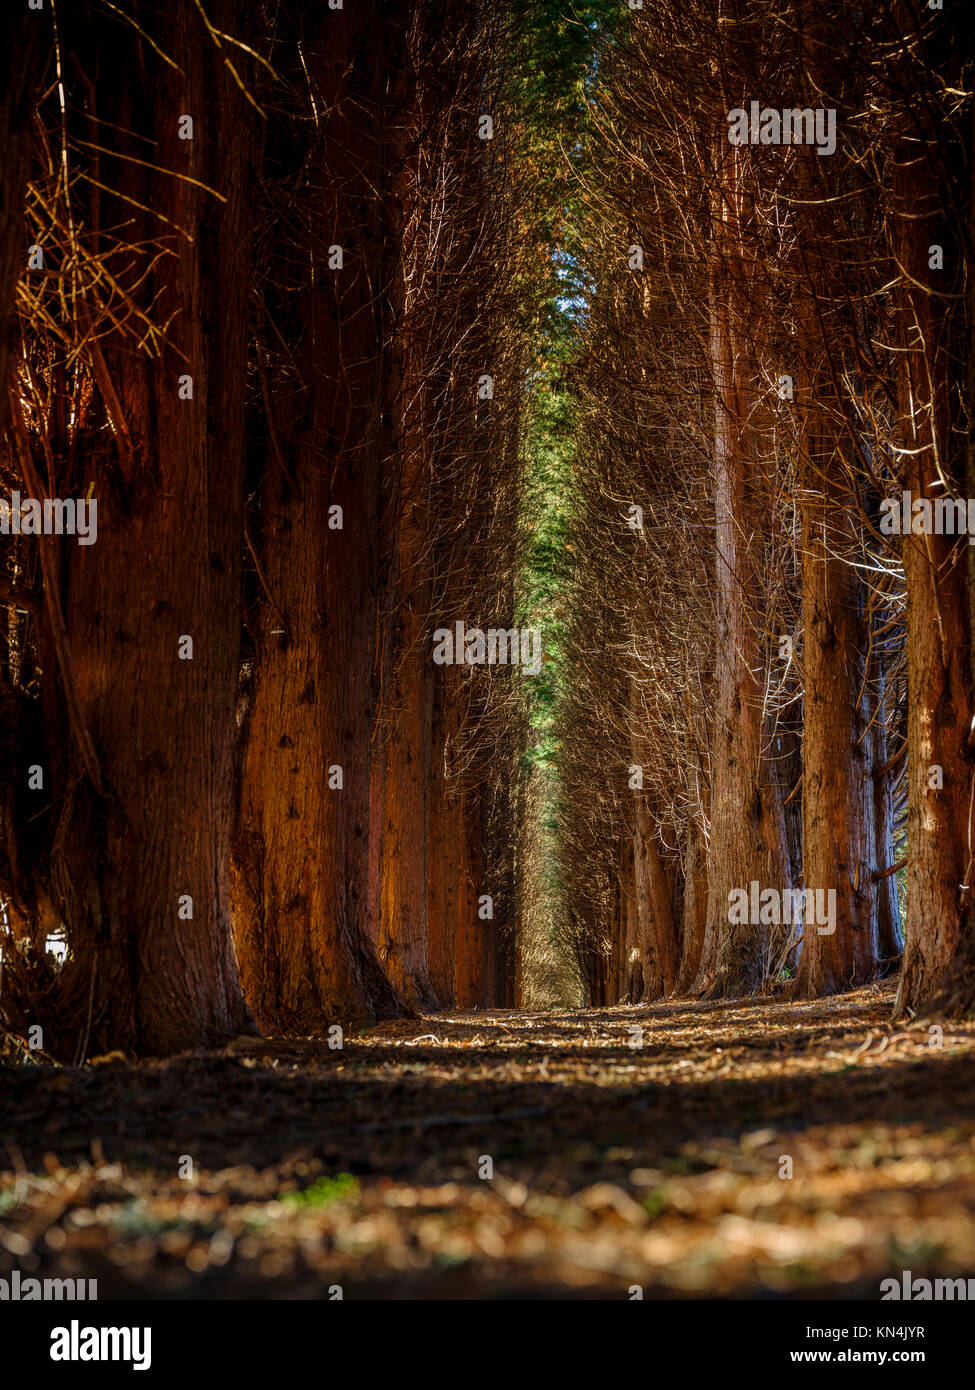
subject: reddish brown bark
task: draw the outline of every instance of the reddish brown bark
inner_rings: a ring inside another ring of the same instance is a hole
[[[645,985],[643,936],[641,929],[641,907],[640,888],[636,866],[636,859],[639,852],[636,830],[632,835],[626,838],[623,845],[623,871],[621,883],[621,908],[619,966],[616,983],[616,997],[631,1003],[639,1002],[644,996]]]
[[[422,493],[422,455],[418,448],[407,451],[397,531],[397,586],[390,632],[389,681],[384,694],[383,723],[385,734],[379,753],[383,759],[382,844],[376,924],[378,958],[398,993],[413,1008],[436,1008],[440,1002],[430,977],[428,959],[428,892],[433,695],[433,669],[427,636],[430,584],[422,579],[425,538]]]
[[[103,144],[98,179],[128,197],[90,193],[84,216],[91,234],[123,226],[130,244],[144,248],[161,241],[164,252],[139,286],[147,265],[136,255],[128,260],[132,296],[167,334],[153,357],[119,328],[102,323],[101,358],[95,370],[111,430],[93,430],[82,476],[51,476],[35,455],[34,465],[50,493],[91,490],[98,503],[98,542],[85,548],[52,540],[65,627],[56,645],[52,604],[42,640],[44,670],[60,674],[44,686],[48,728],[73,732],[50,746],[48,771],[58,818],[52,834],[52,890],[71,952],[57,978],[55,1013],[46,1030],[47,1049],[66,1058],[111,1048],[158,1054],[217,1044],[249,1025],[231,949],[228,878],[243,486],[243,404],[250,231],[249,183],[254,134],[248,106],[191,1],[140,10],[141,25],[179,66],[172,69],[134,30],[106,16],[59,14],[62,44],[92,81]],[[208,8],[213,22],[233,32],[233,9],[219,0]],[[193,141],[178,139],[178,119],[186,111],[196,117]],[[149,139],[158,171],[123,158],[143,156]],[[193,376],[193,399],[179,399],[178,377]],[[192,659],[179,659],[182,638],[193,638]],[[67,256],[67,247],[50,247],[52,262]],[[70,83],[72,121],[81,103]],[[93,155],[72,155],[84,167]]]
[[[792,887],[779,787],[769,767],[764,740],[763,691],[754,674],[763,667],[757,624],[756,549],[761,531],[758,502],[750,478],[749,422],[752,406],[744,325],[746,311],[736,284],[742,262],[741,222],[745,203],[741,154],[720,138],[716,144],[717,187],[714,196],[714,258],[711,277],[711,357],[715,389],[714,471],[715,475],[717,631],[715,662],[717,691],[713,739],[708,919],[695,989],[712,997],[743,995],[763,985],[770,956],[770,933],[763,923],[730,921],[731,892],[746,889],[752,880],[781,891]]]
[[[672,876],[665,865],[657,836],[657,827],[646,803],[641,796],[636,807],[636,822],[633,840],[634,881],[643,983],[642,998],[647,1001],[659,999],[672,992],[676,984],[679,966],[679,946],[674,915],[674,894]]]
[[[277,179],[290,187],[289,228],[272,232],[271,247],[285,246],[285,261],[272,261],[259,352],[267,408],[265,464],[261,478],[257,544],[260,609],[254,679],[246,725],[235,853],[235,940],[247,995],[265,1025],[308,1034],[334,1023],[361,1022],[402,1012],[366,935],[373,661],[381,474],[375,415],[382,387],[379,371],[382,321],[373,300],[383,258],[382,229],[376,197],[380,168],[384,49],[375,43],[378,8],[367,5],[309,16],[299,40],[315,97],[329,115],[291,159],[291,123],[284,125]],[[329,247],[342,247],[343,266],[329,265]],[[304,249],[296,268],[293,245],[296,226]],[[274,348],[281,337],[290,345],[284,360]]]
[[[468,787],[458,767],[466,708],[462,667],[440,667],[433,673],[436,688],[432,739],[433,755],[431,783],[428,913],[430,976],[438,996],[444,1003],[466,1008],[487,1003],[485,972],[488,934],[496,930],[495,918],[479,915],[493,905],[480,902],[486,891],[481,860],[481,804],[479,790]]]
[[[28,247],[25,232],[24,201],[30,161],[30,128],[39,72],[39,55],[50,39],[48,14],[22,8],[15,18],[9,17],[0,66],[0,144],[4,161],[3,178],[0,182],[0,431],[6,426],[8,412],[9,360],[10,343],[15,314],[15,292],[17,281],[28,260]]]
[[[923,1009],[939,987],[951,989],[951,968],[956,949],[972,932],[971,767],[968,731],[973,707],[964,538],[911,533],[902,543],[907,600],[909,810],[906,919],[903,973],[894,1013]],[[900,332],[899,413],[904,450],[904,487],[916,498],[944,497],[944,479],[958,489],[965,474],[951,408],[952,318],[929,263],[929,247],[944,237],[937,190],[924,159],[911,141],[900,152],[895,174],[897,257],[905,276],[898,290]]]
[[[845,499],[832,474],[836,461],[825,456],[821,473],[807,476],[803,510],[803,664],[805,703],[803,750],[803,869],[806,894],[835,892],[835,922],[815,923],[806,916],[797,980],[797,991],[806,998],[839,992],[870,980],[878,967],[878,947],[874,869],[874,793],[865,722],[857,701],[862,688],[863,610],[857,573],[839,557],[849,541],[842,521]]]

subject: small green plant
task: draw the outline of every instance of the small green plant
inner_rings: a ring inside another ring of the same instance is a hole
[[[643,1197],[641,1203],[648,1217],[652,1220],[659,1216],[667,1206],[667,1195],[665,1185],[652,1189],[650,1193]]]
[[[358,1194],[360,1187],[358,1179],[349,1173],[341,1173],[333,1177],[322,1176],[309,1186],[299,1191],[285,1193],[279,1199],[284,1205],[301,1209],[318,1208],[339,1201],[352,1199]]]

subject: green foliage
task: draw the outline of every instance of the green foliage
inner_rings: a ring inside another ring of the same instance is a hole
[[[532,755],[536,761],[551,762],[555,753],[549,736],[561,692],[563,663],[562,640],[564,636],[563,594],[566,575],[567,499],[571,465],[575,449],[575,401],[568,391],[546,379],[535,393],[525,445],[525,480],[522,522],[526,536],[525,564],[522,576],[519,622],[526,626],[540,626],[544,635],[546,660],[541,673],[532,679],[530,722],[537,736]]]
[[[525,313],[538,343],[543,373],[564,364],[571,352],[573,317],[585,292],[579,276],[573,225],[579,178],[586,161],[587,92],[598,66],[598,51],[615,30],[623,12],[618,0],[568,0],[512,0],[510,7],[515,29],[514,62],[509,87],[519,131],[519,163],[525,174],[527,236],[538,249],[537,281],[531,286]]]
[[[667,1207],[668,1200],[666,1186],[653,1188],[650,1193],[642,1198],[641,1203],[648,1216],[652,1220],[656,1219]]]
[[[360,1187],[359,1180],[347,1172],[338,1174],[334,1177],[322,1176],[308,1187],[298,1191],[285,1193],[280,1198],[281,1204],[298,1209],[316,1209],[339,1201],[352,1199],[358,1194]]]
[[[521,287],[522,321],[531,341],[527,408],[522,443],[522,565],[517,588],[516,625],[542,630],[544,649],[543,668],[537,676],[521,676],[532,738],[522,757],[524,770],[535,783],[532,872],[535,877],[524,931],[532,971],[531,994],[539,1002],[563,1002],[580,991],[577,973],[563,935],[565,915],[557,850],[558,750],[554,730],[565,691],[566,594],[572,565],[568,541],[573,520],[572,477],[577,453],[578,402],[571,386],[572,366],[579,349],[578,320],[586,302],[573,226],[581,222],[576,205],[587,156],[588,89],[598,66],[598,51],[622,13],[618,0],[510,0],[516,38],[509,97],[517,128],[518,166],[524,180],[523,225],[518,231],[538,251]]]

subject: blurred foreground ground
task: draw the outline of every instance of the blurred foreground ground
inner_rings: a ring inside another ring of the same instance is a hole
[[[817,1003],[667,1004],[563,1013],[451,1013],[377,1027],[331,1052],[324,1042],[239,1041],[225,1051],[137,1065],[115,1057],[78,1069],[11,1063],[0,1068],[0,1274],[98,1278],[98,1297],[325,1297],[338,1284],[346,1297],[626,1297],[634,1283],[653,1296],[879,1296],[879,1279],[906,1269],[932,1278],[975,1275],[975,1025],[946,1026],[940,1048],[925,1024],[891,1028],[892,984]],[[183,1155],[193,1160],[193,1179],[177,1176]],[[629,1046],[634,1024],[643,1029],[643,1048]]]

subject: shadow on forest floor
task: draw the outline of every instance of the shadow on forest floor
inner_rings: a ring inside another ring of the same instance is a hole
[[[321,1041],[243,1040],[220,1052],[138,1064],[107,1060],[77,1069],[28,1065],[0,1067],[0,1272],[97,1278],[99,1297],[325,1297],[338,1284],[346,1297],[626,1297],[635,1283],[651,1296],[879,1296],[879,1279],[903,1269],[944,1278],[975,1273],[975,1025],[946,1026],[940,1048],[925,1024],[891,1027],[892,982],[818,1002],[673,1003],[561,1013],[451,1012],[377,1026],[333,1052]]]

